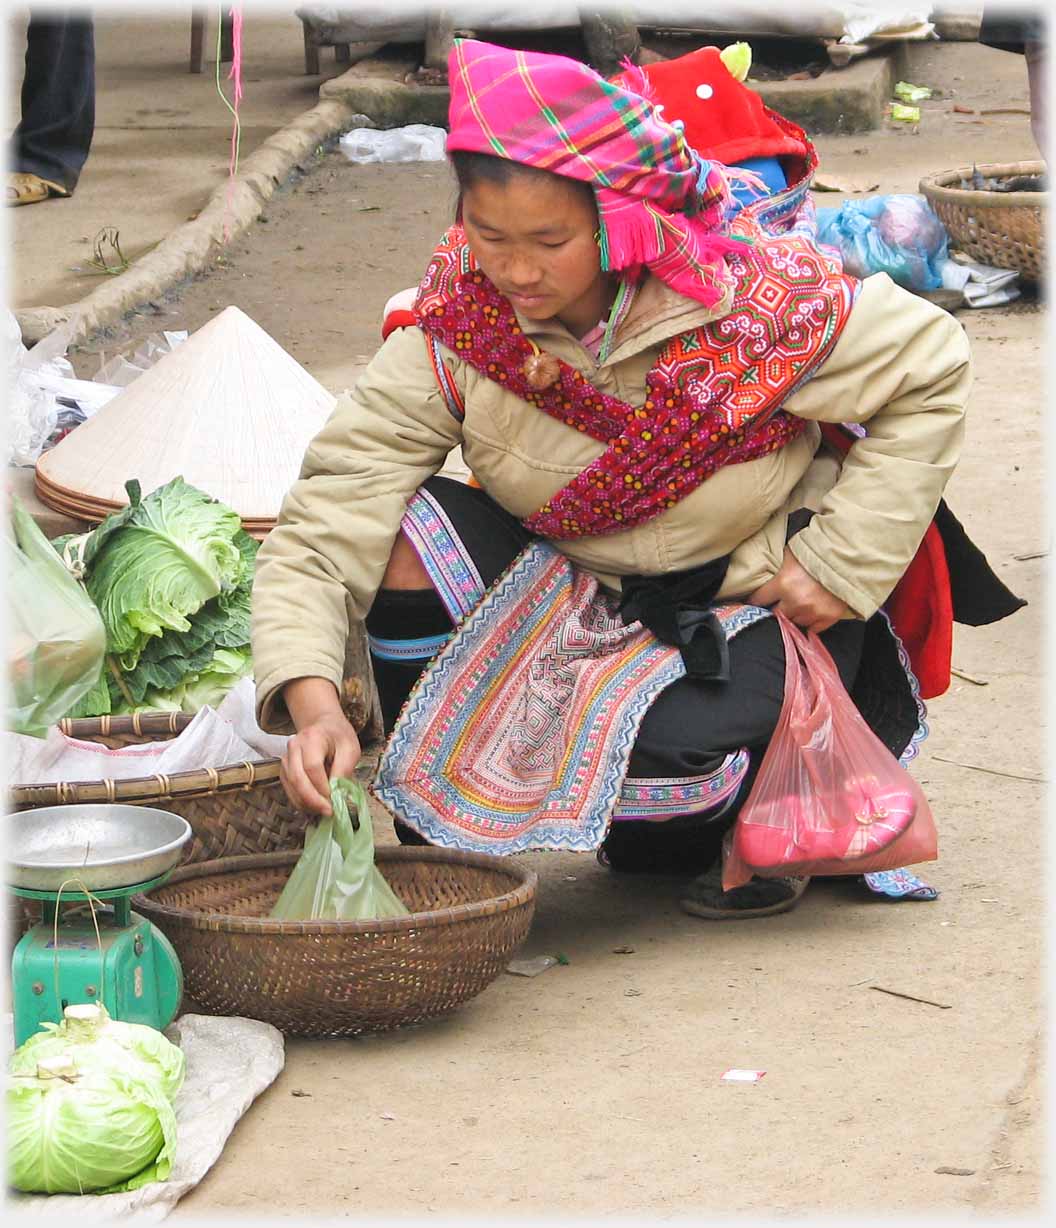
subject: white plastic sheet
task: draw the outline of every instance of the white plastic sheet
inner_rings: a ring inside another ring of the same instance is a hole
[[[75,379],[73,367],[65,356],[73,325],[65,324],[29,350],[23,345],[18,321],[10,310],[4,309],[4,343],[7,366],[7,399],[8,463],[29,467],[63,433],[79,424],[116,395],[119,389],[109,384]]]
[[[446,132],[443,128],[420,124],[412,124],[400,128],[388,129],[356,128],[342,135],[339,141],[341,151],[352,163],[440,161],[445,157]]]
[[[643,27],[670,27],[753,36],[815,37],[855,43],[877,36],[896,36],[901,32],[915,38],[925,36],[931,9],[930,3],[878,3],[874,0],[846,0],[827,4],[819,0],[803,0],[795,5],[779,6],[768,0],[727,0],[721,5],[702,6],[697,0],[640,0],[629,7],[632,18]]]
[[[22,341],[21,330],[13,313],[5,308],[3,313],[5,354],[7,381],[7,410],[6,421],[9,450],[8,462],[20,465],[33,465],[40,454],[45,442],[54,430],[57,422],[58,407],[54,396],[37,387],[30,375],[27,364],[28,352]]]
[[[183,1050],[186,1060],[186,1079],[174,1102],[178,1132],[174,1167],[167,1182],[155,1182],[132,1191],[106,1195],[9,1195],[9,1207],[20,1222],[26,1219],[61,1219],[65,1224],[83,1228],[110,1223],[143,1225],[160,1223],[171,1213],[180,1198],[198,1185],[222,1153],[227,1138],[258,1095],[272,1083],[284,1067],[284,1042],[281,1032],[267,1023],[242,1017],[226,1018],[187,1014],[178,1019],[164,1034]],[[7,1052],[12,1048],[10,1016],[7,1022]]]
[[[287,738],[262,732],[255,721],[253,681],[245,677],[230,691],[216,711],[209,707],[201,708],[186,729],[174,739],[113,749],[65,736],[54,726],[43,739],[3,731],[0,737],[0,761],[5,761],[10,779],[20,785],[107,779],[119,780],[155,774],[166,775],[283,755]]]
[[[1020,290],[1017,284],[1019,277],[1018,271],[1005,269],[969,261],[960,266],[968,276],[961,287],[968,307],[982,307],[1002,305],[1014,300],[1020,296]]]
[[[146,337],[129,358],[118,354],[102,365],[93,378],[94,382],[111,386],[116,389],[126,387],[158,361],[173,351],[189,337],[187,329],[151,334]]]
[[[424,2],[395,4],[368,0],[359,3],[333,7],[309,5],[295,9],[296,15],[325,37],[335,42],[411,42],[423,39],[425,35],[427,11],[434,6]],[[482,34],[488,30],[561,28],[579,26],[579,7],[568,0],[535,0],[534,4],[504,8],[491,0],[463,0],[463,2],[444,6],[458,28],[470,28]]]

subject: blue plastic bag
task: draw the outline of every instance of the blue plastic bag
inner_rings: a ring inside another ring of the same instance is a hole
[[[847,201],[838,208],[817,209],[818,241],[839,251],[847,274],[861,278],[877,273],[887,273],[897,284],[914,291],[936,290],[942,286],[941,266],[948,258],[948,236],[942,223],[923,196],[907,194],[894,194]]]

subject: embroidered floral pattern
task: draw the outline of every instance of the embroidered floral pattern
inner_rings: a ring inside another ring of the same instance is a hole
[[[545,355],[548,385],[540,387],[536,347],[524,336],[511,306],[474,264],[460,226],[447,231],[421,283],[414,311],[422,329],[474,367],[552,417],[609,445],[604,453],[523,523],[531,531],[552,539],[602,535],[633,527],[674,506],[723,465],[755,459],[786,445],[805,429],[805,423],[780,409],[784,399],[810,375],[831,349],[852,307],[858,283],[842,274],[839,263],[802,236],[769,237],[751,219],[744,219],[745,243],[728,260],[738,286],[731,311],[719,321],[671,339],[648,376],[645,403],[635,408],[596,389],[576,369],[551,355]]]

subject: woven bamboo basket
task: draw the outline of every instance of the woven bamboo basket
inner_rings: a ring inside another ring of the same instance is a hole
[[[365,921],[274,921],[267,916],[299,855],[293,852],[239,857],[179,867],[166,884],[133,899],[133,908],[154,922],[172,943],[182,964],[186,995],[205,1013],[244,1016],[269,1022],[291,1036],[333,1037],[387,1030],[444,1015],[480,992],[499,975],[528,932],[534,911],[537,875],[515,861],[436,848],[408,846],[376,849],[377,865],[412,914],[406,917]]]
[[[279,758],[270,758],[259,761],[234,763],[215,768],[121,780],[108,779],[50,784],[14,784],[9,793],[10,808],[17,811],[38,807],[90,803],[118,803],[153,806],[181,815],[191,824],[193,834],[183,860],[196,862],[237,855],[300,848],[310,816],[292,809],[279,782]],[[152,713],[127,716],[64,720],[58,724],[63,734],[114,748],[173,738],[194,719],[185,713]]]
[[[951,245],[975,260],[995,267],[1018,270],[1023,281],[1036,282],[1042,281],[1045,253],[1044,217],[1049,193],[1025,191],[1004,193],[986,190],[970,190],[954,186],[970,178],[976,168],[983,177],[998,180],[1045,173],[1045,163],[1038,161],[1023,161],[1009,164],[989,164],[957,168],[921,179],[919,188],[943,223],[949,235]]]

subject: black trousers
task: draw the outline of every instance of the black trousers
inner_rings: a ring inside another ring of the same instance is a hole
[[[94,131],[95,110],[94,31],[91,18],[34,13],[29,22],[21,98],[21,120],[11,139],[10,169],[34,174],[73,192],[88,155]]]
[[[663,690],[644,715],[629,763],[629,778],[680,778],[704,775],[718,768],[728,753],[747,747],[751,752],[750,772],[737,801],[745,799],[783,705],[785,664],[783,642],[775,619],[765,619],[744,629],[730,641],[730,683],[683,678]],[[736,817],[736,803],[714,823],[704,813],[661,822],[626,820],[614,822],[602,849],[612,868],[648,871],[702,869],[717,856],[722,835]],[[436,477],[427,484],[428,492],[439,501],[488,586],[494,582],[531,538],[521,525],[482,491]],[[435,591],[392,591],[381,589],[365,622],[369,634],[389,641],[439,635],[451,629],[452,622]],[[372,658],[386,727],[389,732],[426,663]],[[849,690],[853,685],[863,650],[865,623],[845,620],[821,635]],[[413,832],[397,823],[401,839],[418,842]]]
[[[1002,6],[996,9],[991,5],[983,5],[978,41],[981,45],[1024,55],[1028,43],[1044,44],[1046,40],[1046,22],[1040,6],[1027,5],[1014,7]]]

